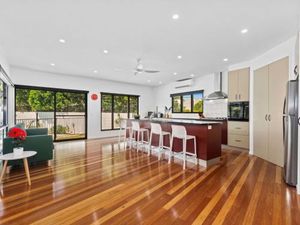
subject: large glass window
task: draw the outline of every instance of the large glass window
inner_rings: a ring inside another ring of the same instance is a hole
[[[126,95],[120,94],[105,93],[101,93],[101,130],[110,130],[117,129],[120,127],[120,123],[121,119],[134,118],[135,115],[138,115],[139,111],[139,96]]]
[[[112,128],[113,117],[112,115],[113,109],[112,111],[113,106],[112,102],[113,96],[109,94],[102,94],[101,97],[102,112],[101,113],[101,124],[102,130],[111,130]]]
[[[173,96],[172,98],[173,112],[181,112],[181,96]]]
[[[81,139],[86,138],[86,110],[87,92],[81,91],[66,90],[34,87],[17,86],[15,95],[16,107],[16,123],[23,123],[26,128],[48,128],[48,132],[53,135],[55,141],[75,139]]]
[[[0,79],[0,128],[7,125],[8,124],[7,111],[7,90],[8,92],[7,84]]]
[[[203,92],[199,92],[201,93],[194,93],[193,96],[193,112],[203,112]]]
[[[191,106],[192,99],[191,95],[183,95],[182,97],[183,103],[183,107],[182,111],[185,112],[191,112],[192,104]]]
[[[203,112],[203,90],[199,91],[196,91],[184,93],[173,94],[171,95],[172,101],[172,112],[175,113],[198,113]]]

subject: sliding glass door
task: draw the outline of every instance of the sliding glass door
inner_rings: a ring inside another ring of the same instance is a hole
[[[15,92],[15,106],[16,114],[15,112],[16,120],[16,124],[21,123],[25,125],[25,128],[48,128],[50,134],[54,135],[54,104],[55,92],[53,91],[37,89],[25,89],[16,87]]]
[[[87,92],[79,91],[54,89],[48,88],[31,87],[21,86],[16,86],[15,93],[15,97],[16,123],[23,123],[26,128],[48,128],[50,134],[52,134],[55,141],[78,139],[85,139],[87,135],[86,133],[87,127],[87,115],[86,111],[87,99]]]
[[[56,123],[56,128],[55,139],[60,140],[79,139],[86,138],[86,94],[82,93],[70,92],[56,92],[56,111],[55,115]]]

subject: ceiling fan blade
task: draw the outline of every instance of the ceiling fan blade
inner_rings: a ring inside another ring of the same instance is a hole
[[[161,71],[156,70],[144,70],[144,72],[149,73],[157,73]]]

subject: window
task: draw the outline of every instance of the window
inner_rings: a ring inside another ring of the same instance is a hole
[[[105,93],[101,93],[101,130],[112,130],[117,129],[119,128],[121,119],[134,118],[134,116],[138,114],[139,112],[139,96],[119,94]]]
[[[173,97],[172,98],[173,112],[181,112],[181,96],[175,96]]]
[[[203,112],[203,90],[199,90],[201,91],[197,91],[182,93],[173,94],[171,95],[172,101],[172,113],[198,113]]]
[[[203,93],[194,93],[193,96],[193,112],[197,113],[199,112],[203,112]]]
[[[16,123],[23,123],[26,128],[33,128],[37,127],[44,128],[48,128],[48,132],[53,135],[54,140],[58,141],[80,139],[85,139],[87,136],[87,107],[87,91],[68,90],[48,88],[21,86],[16,86],[15,91],[15,119]]]
[[[8,92],[7,84],[3,81],[0,78],[0,127],[6,126],[8,124],[7,113],[7,90]]]
[[[183,95],[182,98],[183,102],[182,100],[183,104],[182,102],[183,107],[182,111],[185,112],[191,112],[192,110],[192,106],[191,108],[192,104],[191,106],[192,99],[191,95]]]

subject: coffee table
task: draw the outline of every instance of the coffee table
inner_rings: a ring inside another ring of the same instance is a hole
[[[24,166],[26,175],[27,176],[28,184],[31,185],[30,175],[28,163],[27,158],[31,157],[37,154],[37,152],[35,151],[23,151],[23,153],[19,155],[15,155],[14,153],[10,153],[0,156],[0,160],[3,160],[4,162],[4,163],[0,177],[0,184],[1,182],[6,170],[8,161],[11,160],[18,160],[23,159]]]

